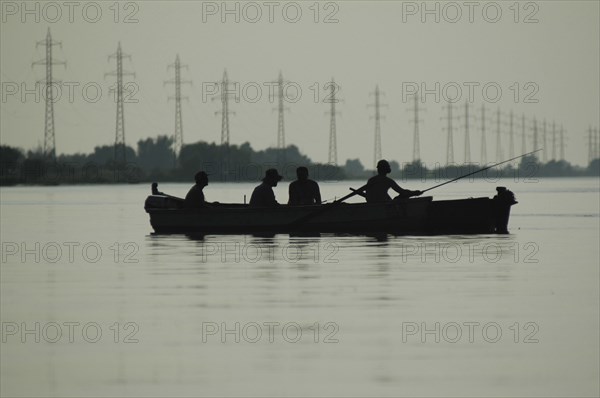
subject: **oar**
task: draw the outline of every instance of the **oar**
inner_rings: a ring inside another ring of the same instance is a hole
[[[481,169],[475,171],[458,177],[440,184],[434,186],[425,190],[421,191],[423,193],[453,182],[486,170],[490,169],[499,165],[504,164],[523,157],[533,154],[542,150],[542,148],[536,150],[516,157],[497,163]]]

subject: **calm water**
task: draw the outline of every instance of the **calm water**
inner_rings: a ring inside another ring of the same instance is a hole
[[[599,396],[599,266],[600,196],[598,179],[547,179],[538,181],[461,182],[432,191],[437,199],[493,195],[496,184],[512,188],[520,203],[514,207],[509,236],[372,237],[354,236],[289,237],[219,236],[154,236],[142,205],[150,186],[11,187],[1,189],[1,396],[296,396],[305,395],[368,396]],[[241,201],[253,184],[214,184],[206,188],[207,200]],[[322,183],[323,198],[341,197],[361,182]],[[160,190],[184,196],[189,185],[162,184]],[[426,188],[436,182],[403,182],[410,189]],[[280,202],[286,197],[287,183],[275,189]]]

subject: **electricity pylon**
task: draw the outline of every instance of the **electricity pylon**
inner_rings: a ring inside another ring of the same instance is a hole
[[[471,161],[471,156],[469,126],[470,121],[469,108],[469,103],[467,99],[465,102],[464,125],[465,129],[464,142],[464,163],[468,165]]]
[[[114,150],[114,159],[115,163],[124,165],[126,162],[125,126],[124,117],[124,99],[123,95],[124,91],[129,93],[129,89],[125,88],[123,82],[123,76],[128,75],[132,75],[135,79],[135,72],[123,72],[123,58],[127,58],[131,59],[131,56],[123,53],[121,48],[121,44],[119,41],[116,53],[109,56],[108,58],[109,62],[112,58],[116,59],[117,66],[116,70],[105,74],[105,76],[117,76],[116,88],[110,90],[116,93],[117,110],[116,121],[115,143]]]
[[[36,43],[36,48],[41,45],[45,46],[46,52],[45,58],[32,63],[32,68],[36,65],[44,65],[46,68],[46,78],[38,81],[35,84],[45,83],[46,90],[45,101],[45,118],[44,137],[43,156],[54,161],[56,157],[55,136],[54,111],[54,89],[53,85],[61,82],[53,79],[53,65],[64,65],[66,69],[66,62],[54,60],[52,54],[52,47],[57,45],[62,48],[62,42],[54,41],[53,42],[50,31],[48,27],[46,38]]]
[[[164,82],[164,84],[175,84],[175,96],[168,96],[168,100],[175,99],[175,126],[173,138],[174,165],[177,166],[177,162],[183,143],[183,131],[182,120],[181,99],[185,99],[188,100],[188,97],[182,97],[181,92],[181,84],[192,84],[192,81],[188,80],[181,80],[181,67],[188,69],[188,65],[181,65],[179,56],[177,53],[175,61],[173,64],[168,65],[167,70],[174,68],[175,74],[174,78]]]
[[[453,119],[454,117],[452,113],[452,103],[448,102],[445,107],[447,111],[447,116],[440,118],[442,119],[446,119],[447,123],[446,131],[447,135],[446,161],[446,165],[451,165],[454,161],[454,156],[453,133]]]
[[[225,68],[222,80],[220,83],[221,87],[220,99],[221,101],[222,107],[221,111],[216,111],[215,114],[222,114],[221,137],[221,145],[225,144],[225,145],[229,146],[230,140],[230,133],[229,114],[235,114],[235,112],[229,110],[229,96],[234,95],[235,100],[235,91],[231,92],[229,89],[229,85],[232,84],[228,78],[227,70]]]
[[[277,149],[284,150],[286,146],[285,141],[285,135],[284,114],[286,110],[290,110],[284,104],[284,84],[285,82],[282,75],[282,72],[280,71],[277,83],[277,93],[278,105],[277,109],[278,113],[278,118],[277,141]]]
[[[487,145],[486,141],[485,110],[485,104],[482,104],[481,109],[481,114],[480,118],[481,124],[481,150],[480,161],[482,165],[486,164],[487,162]]]
[[[374,115],[370,117],[375,120],[374,133],[374,157],[373,164],[375,169],[378,161],[382,159],[382,148],[380,119],[384,116],[380,115],[380,108],[388,105],[380,103],[380,96],[385,94],[379,90],[379,86],[376,85],[375,91],[369,94],[374,95],[374,103],[366,105],[369,107],[374,107]]]
[[[501,127],[500,127],[502,123],[501,118],[501,112],[500,108],[497,108],[496,117],[496,162],[498,163],[502,161],[503,155],[501,144]]]
[[[337,147],[336,114],[338,113],[336,110],[336,104],[338,101],[336,98],[336,93],[339,86],[335,82],[333,77],[330,82],[325,87],[329,86],[330,90],[330,95],[325,100],[325,102],[330,101],[330,111],[328,112],[330,116],[330,124],[329,145],[328,164],[338,165],[337,156]]]
[[[419,119],[419,114],[420,110],[425,110],[419,107],[419,99],[418,94],[414,93],[414,103],[413,108],[409,108],[408,111],[413,112],[413,118],[408,120],[414,124],[413,141],[413,162],[416,162],[420,160],[420,150],[419,123],[424,121],[421,119]]]

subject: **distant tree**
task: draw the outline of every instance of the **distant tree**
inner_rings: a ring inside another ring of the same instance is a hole
[[[184,145],[180,153],[180,158],[178,174],[180,177],[191,178],[197,171],[202,170],[206,171],[210,175],[210,180],[221,181],[244,181],[248,179],[249,166],[251,162],[252,149],[247,145],[243,144],[240,148],[236,145],[217,145],[213,143],[210,144],[202,141],[192,144]]]
[[[540,176],[540,171],[541,165],[537,157],[533,155],[529,155],[522,158],[519,164],[518,169],[519,176],[523,178],[534,178]]]
[[[389,162],[391,170],[390,176],[394,177],[398,177],[401,175],[400,166],[398,162],[393,160]]]
[[[600,158],[595,158],[597,159],[592,160],[588,166],[586,170],[586,174],[593,176],[600,176]]]
[[[402,179],[415,179],[417,178],[422,179],[426,178],[428,171],[424,164],[419,160],[417,160],[412,162],[404,164],[402,171]]]
[[[540,176],[566,176],[572,174],[574,170],[570,164],[563,160],[552,160],[542,165],[540,171]]]
[[[16,164],[24,159],[23,153],[19,149],[12,147],[4,145],[0,145],[0,162],[3,164]]]
[[[364,178],[365,170],[363,165],[359,159],[347,159],[344,167],[344,171],[346,175],[350,178]]]
[[[18,183],[20,179],[20,167],[24,159],[24,155],[19,149],[4,145],[0,145],[0,185],[12,185]]]
[[[93,153],[88,156],[88,161],[95,164],[99,166],[108,166],[114,164],[115,149],[114,145],[105,145],[103,146],[96,146]],[[137,163],[137,157],[134,149],[126,145],[126,157],[127,163]]]
[[[149,138],[138,141],[137,147],[138,149],[138,165],[143,171],[151,173],[159,172],[173,169],[175,165],[175,159],[172,147],[173,139],[165,135],[154,138]]]

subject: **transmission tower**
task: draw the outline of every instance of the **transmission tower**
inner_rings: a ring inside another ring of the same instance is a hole
[[[591,128],[593,127],[589,126],[588,131],[588,164],[590,163],[594,160],[595,150],[594,146],[595,144],[595,131]]]
[[[373,164],[375,168],[378,161],[382,159],[382,149],[381,134],[380,121],[381,117],[380,111],[380,107],[384,107],[388,105],[380,103],[380,96],[385,94],[382,91],[381,93],[377,84],[375,90],[375,91],[370,94],[374,95],[374,103],[367,106],[370,107],[374,107],[374,116],[370,117],[375,120],[374,141],[374,159]]]
[[[538,133],[537,124],[537,120],[534,116],[533,123],[533,149],[536,150],[538,149]],[[533,155],[537,158],[538,157],[537,153]]]
[[[556,161],[557,159],[556,154],[557,156],[556,149],[557,149],[556,124],[554,120],[552,123],[552,160]]]
[[[116,53],[109,56],[108,61],[115,57],[117,66],[115,71],[105,74],[105,76],[116,76],[117,78],[116,87],[110,91],[116,92],[117,111],[116,118],[116,127],[114,153],[114,159],[116,163],[125,165],[126,161],[125,126],[124,121],[124,100],[123,95],[124,91],[129,92],[128,88],[124,88],[123,80],[123,76],[128,75],[132,75],[135,79],[135,73],[123,71],[123,58],[129,58],[131,61],[131,56],[123,53],[121,48],[121,44],[119,41]]]
[[[278,105],[277,109],[278,113],[278,122],[277,145],[277,149],[284,150],[286,146],[285,141],[285,135],[284,114],[287,109],[284,105],[284,80],[281,71],[280,71],[277,83],[278,87],[277,96],[278,94]]]
[[[600,157],[600,137],[599,133],[598,128],[593,128],[590,126],[588,130],[588,163],[590,163],[594,160]]]
[[[174,67],[175,74],[174,78],[164,82],[164,84],[175,84],[175,96],[169,96],[168,100],[175,99],[175,126],[173,140],[174,166],[177,166],[177,162],[183,143],[183,132],[182,121],[181,100],[182,98],[187,100],[189,97],[181,97],[181,84],[192,84],[191,80],[181,80],[181,67],[188,69],[187,65],[181,65],[178,53],[174,63],[167,66],[167,70]]]
[[[522,134],[521,135],[522,138],[521,153],[524,154],[526,153],[526,125],[525,114],[522,114],[521,121]]]
[[[454,163],[454,157],[453,134],[453,127],[452,120],[453,122],[452,106],[452,102],[447,102],[446,108],[447,110],[447,115],[445,118],[447,122],[446,133],[447,131],[447,140],[446,161],[446,165],[450,165],[450,164]]]
[[[413,162],[416,162],[420,160],[420,150],[419,127],[419,123],[424,120],[419,119],[419,111],[425,108],[419,108],[419,99],[418,94],[414,94],[414,104],[413,108],[409,108],[408,111],[413,112],[413,119],[410,120],[410,122],[414,123],[413,146]]]
[[[514,153],[514,114],[512,110],[511,110],[509,114],[509,158],[513,158],[515,156]]]
[[[594,155],[592,160],[600,158],[600,133],[597,127],[594,131],[594,138],[595,136],[593,148],[594,146],[593,155]]]
[[[498,108],[496,114],[496,162],[498,163],[502,161],[503,156],[501,144],[501,113],[500,108]]]
[[[560,133],[560,160],[563,161],[565,160],[565,148],[564,133],[564,129],[562,125],[561,124]]]
[[[330,89],[330,93],[329,100],[331,104],[329,113],[330,117],[330,125],[329,148],[329,153],[328,160],[329,164],[337,165],[337,149],[336,126],[336,108],[335,106],[337,101],[336,98],[336,90],[337,86],[333,78],[329,84]]]
[[[222,110],[214,113],[222,115],[221,138],[221,145],[225,144],[229,147],[230,139],[230,135],[229,114],[235,114],[235,112],[229,110],[229,96],[233,94],[235,98],[235,91],[229,91],[229,84],[236,84],[230,82],[228,78],[227,70],[225,68],[222,80],[220,83],[221,85],[221,91],[220,98],[222,105]]]
[[[464,160],[465,164],[469,164],[471,161],[470,147],[469,124],[470,120],[469,115],[469,103],[467,99],[465,102],[465,113],[464,117],[465,121],[465,125],[464,148]]]
[[[45,40],[37,41],[36,48],[40,46],[45,46],[46,50],[46,58],[32,63],[32,68],[36,65],[44,65],[46,68],[46,75],[45,79],[39,80],[36,84],[45,83],[46,92],[45,93],[45,116],[44,139],[43,156],[54,161],[56,157],[55,140],[54,107],[54,83],[60,83],[60,81],[54,81],[52,72],[53,70],[52,65],[64,65],[66,69],[66,62],[54,60],[52,54],[52,47],[56,45],[62,47],[62,42],[53,41],[50,32],[50,28],[48,28]]]
[[[543,156],[543,162],[546,163],[548,159],[546,158],[548,158],[547,153],[548,155],[547,144],[547,124],[546,119],[544,119],[542,125],[542,144],[543,152],[542,150]]]
[[[486,164],[487,162],[487,148],[486,137],[485,120],[486,122],[485,115],[485,104],[482,104],[481,109],[481,132],[482,136],[481,141],[481,155],[480,160],[482,165]]]

